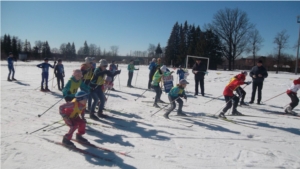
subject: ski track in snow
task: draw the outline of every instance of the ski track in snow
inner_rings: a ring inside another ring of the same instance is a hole
[[[227,116],[241,125],[235,124],[204,115],[218,114],[218,110],[225,104],[223,96],[208,103],[204,103],[221,95],[225,86],[233,76],[239,73],[239,71],[209,71],[208,76],[205,76],[205,86],[206,96],[193,97],[194,91],[194,79],[192,75],[188,76],[189,85],[186,90],[188,95],[188,101],[184,103],[183,111],[191,117],[175,117],[177,108],[170,114],[171,122],[160,117],[166,110],[162,110],[154,116],[150,116],[159,109],[151,107],[152,103],[145,103],[141,101],[153,101],[154,91],[149,91],[135,101],[147,88],[148,76],[148,66],[135,66],[140,68],[136,84],[136,71],[131,84],[137,88],[126,88],[128,75],[127,70],[127,65],[120,64],[119,68],[123,71],[115,80],[114,87],[117,91],[111,91],[105,107],[116,111],[105,111],[106,114],[120,119],[109,118],[99,122],[88,119],[87,120],[101,125],[93,125],[87,124],[85,138],[95,145],[122,152],[128,152],[131,157],[127,157],[119,154],[103,151],[76,143],[77,147],[91,152],[105,158],[113,159],[113,162],[104,161],[72,151],[62,146],[47,142],[44,138],[60,142],[64,134],[68,132],[68,127],[64,126],[51,130],[63,124],[63,122],[58,123],[32,134],[26,134],[53,123],[61,119],[57,108],[66,101],[62,100],[42,116],[37,117],[62,98],[61,92],[52,87],[53,70],[50,68],[48,87],[54,92],[48,93],[39,92],[41,79],[41,70],[35,66],[41,62],[18,62],[15,68],[17,82],[7,82],[7,65],[6,61],[1,61],[1,158],[2,168],[19,169],[63,169],[70,168],[74,169],[91,168],[124,168],[128,169],[139,168],[162,168],[183,169],[218,168],[300,168],[300,132],[299,117],[279,115],[283,111],[283,107],[290,102],[289,97],[285,94],[271,100],[261,105],[254,104],[247,107],[238,107],[239,111],[250,116]],[[298,77],[290,73],[279,73],[269,72],[269,77],[265,80],[262,95],[264,101],[285,91],[292,81]],[[80,62],[63,62],[66,74],[65,84],[70,77],[73,69],[80,68]],[[252,85],[244,88],[247,93],[245,100],[246,102],[250,100]],[[162,100],[168,101],[167,94],[162,94]],[[295,111],[299,113],[300,108],[296,107]],[[193,125],[191,128],[182,125]],[[175,74],[174,83],[178,79]],[[246,81],[251,81],[248,75]],[[54,79],[53,86],[57,85]]]

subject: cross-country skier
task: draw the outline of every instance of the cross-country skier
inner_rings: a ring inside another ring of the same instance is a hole
[[[82,73],[83,77],[82,79],[84,84],[88,86],[89,86],[91,78],[92,78],[94,70],[96,70],[93,67],[93,59],[90,57],[86,57],[85,59],[85,63],[82,64],[80,69]],[[90,110],[91,109],[92,99],[91,95],[89,95],[88,102],[88,110]],[[90,92],[89,90],[87,91],[83,88],[79,88],[82,90],[89,93]]]
[[[172,74],[173,72],[174,71],[170,72],[167,72],[167,68],[164,64],[161,68],[156,71],[153,77],[152,84],[151,82],[151,87],[155,90],[156,94],[155,99],[153,106],[158,108],[160,107],[156,104],[159,102],[160,103],[165,103],[160,99],[162,92],[162,91],[159,85],[160,81],[161,83],[162,76],[168,76]]]
[[[223,92],[223,94],[225,98],[226,105],[225,107],[219,115],[219,117],[224,118],[226,118],[225,114],[229,108],[230,109],[232,107],[232,103],[233,105],[232,115],[242,115],[241,113],[237,111],[237,108],[239,101],[240,98],[233,94],[233,93],[239,86],[244,84],[248,85],[252,82],[244,82],[244,80],[242,79],[233,79],[228,83]]]
[[[120,74],[120,72],[119,70],[112,74],[111,71],[107,70],[108,62],[104,59],[99,60],[100,64],[95,70],[93,76],[91,80],[90,86],[91,90],[91,95],[93,99],[93,102],[90,111],[90,118],[94,119],[98,119],[95,115],[94,116],[96,104],[97,104],[99,99],[100,99],[100,104],[98,109],[97,116],[102,118],[106,118],[107,116],[103,114],[103,110],[105,102],[105,96],[103,92],[102,87],[105,81],[105,75],[112,76],[112,77],[118,74]]]
[[[178,71],[177,69],[177,74],[179,77],[179,81],[185,78],[184,77],[184,76],[186,72],[183,70],[181,65],[180,64]]]
[[[44,61],[45,62],[38,65],[37,66],[37,67],[42,68],[42,78],[41,87],[41,91],[51,91],[48,88],[48,83],[49,71],[49,67],[54,68],[56,64],[56,61],[54,61],[54,65],[52,67],[52,65],[48,63],[48,58],[45,58]],[[45,89],[43,85],[44,84],[45,81]]]
[[[245,90],[241,87],[239,86],[236,90],[237,93],[241,99],[240,101],[240,105],[243,105],[248,106],[244,101],[244,99],[246,95],[246,94]],[[245,81],[246,77],[248,74],[246,71],[241,71],[241,73],[235,76],[231,79],[231,81],[235,79],[238,79],[240,81]]]
[[[14,59],[14,57],[11,51],[9,54],[9,57],[7,59],[9,72],[7,80],[8,81],[16,80],[14,77],[15,72],[14,67],[14,61],[16,61],[16,59]],[[11,71],[12,73],[12,77],[10,80]]]
[[[297,92],[300,88],[300,78],[299,78],[295,80],[294,80],[291,86],[287,91],[287,95],[291,98],[291,102],[285,110],[285,113],[296,114],[294,111],[291,111],[298,105],[299,101],[299,100],[297,96]]]
[[[82,77],[82,73],[80,69],[75,69],[77,70],[73,70],[73,73],[71,77],[68,81],[66,85],[62,91],[66,102],[72,101],[75,97],[75,95],[79,87],[82,89],[84,89],[83,91],[89,91],[89,86],[87,86],[84,82],[83,84]],[[89,92],[85,92],[87,93]]]
[[[131,84],[133,76],[134,69],[135,70],[140,70],[138,69],[137,69],[134,67],[133,60],[130,60],[130,64],[129,62],[128,66],[127,70],[128,68],[128,73],[129,79],[128,77],[127,87],[133,87]]]
[[[109,70],[113,73],[118,70],[118,65],[115,65],[115,61],[112,61],[112,62],[109,67]],[[113,85],[114,79],[115,78],[111,77],[111,81],[109,85],[113,86],[112,87],[110,90],[116,91],[115,90],[113,87],[114,83]]]
[[[155,64],[156,59],[154,57],[149,65],[149,70],[150,70],[149,74],[148,89],[151,89],[151,84],[153,76],[156,71],[156,62]]]
[[[80,142],[88,142],[87,139],[83,138],[82,135],[85,134],[86,121],[84,117],[85,108],[88,96],[88,93],[87,93],[83,91],[80,91],[75,94],[75,99],[74,99],[70,102],[65,103],[59,107],[59,112],[65,122],[70,128],[67,134],[64,135],[62,142],[62,143],[67,146],[74,147],[76,146],[70,141],[72,138],[74,132],[78,127],[78,131],[76,134],[76,139]]]
[[[171,89],[168,95],[168,96],[171,106],[168,110],[164,115],[165,118],[169,118],[169,114],[175,109],[176,105],[175,100],[178,102],[179,106],[177,111],[177,115],[180,116],[186,116],[186,114],[182,112],[183,102],[181,98],[179,97],[184,97],[182,98],[187,99],[187,97],[184,90],[187,84],[190,84],[184,79],[183,79],[179,81],[179,84]]]
[[[65,75],[64,71],[64,67],[62,63],[62,59],[58,59],[58,63],[55,67],[54,69],[54,73],[57,79],[58,90],[59,88],[60,92],[64,87],[64,79]]]

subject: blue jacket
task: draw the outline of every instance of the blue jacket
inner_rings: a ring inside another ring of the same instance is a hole
[[[152,61],[149,65],[149,69],[150,71],[154,68],[156,67],[156,63]]]
[[[54,68],[53,66],[48,63],[44,62],[45,63],[42,63],[38,65],[37,66],[37,67],[42,68],[42,73],[49,73],[49,67]]]
[[[14,61],[12,57],[8,57],[7,59],[8,65],[8,67],[13,67]]]
[[[177,69],[177,73],[179,76],[179,80],[185,79],[184,78],[185,71],[183,69],[179,69],[178,71]]]

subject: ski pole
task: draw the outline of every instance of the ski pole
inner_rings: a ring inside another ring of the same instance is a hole
[[[64,97],[62,98],[49,108],[44,112],[43,113],[38,115],[38,117],[40,117],[53,107],[63,99],[64,99]]]
[[[66,125],[67,124],[63,124],[59,126],[51,129],[49,130],[48,131],[48,132],[56,129],[62,127]],[[47,130],[42,130],[45,131]]]
[[[178,99],[181,97],[179,97],[177,98],[168,104],[161,108],[157,111],[155,113],[151,114],[151,117],[160,111],[174,102]]]
[[[56,65],[53,66],[55,66],[53,72],[53,76],[52,77],[54,78],[54,74]],[[53,90],[53,84],[54,80],[52,82],[52,86],[51,90]],[[55,61],[54,64],[56,61],[55,59]]]
[[[286,93],[287,92],[283,92],[283,93],[277,95],[267,100],[266,100],[263,102],[261,103],[264,103],[279,96]]]
[[[120,79],[118,74],[119,87],[120,91],[121,90]]]
[[[28,134],[36,133],[34,132],[36,132],[48,127],[60,122],[60,121],[64,120],[62,119],[60,120],[48,125],[36,130]],[[28,133],[27,131],[26,133],[27,135]]]
[[[138,70],[135,82],[135,87],[136,85],[137,79],[139,70]]]
[[[215,114],[214,112],[214,116],[221,110],[231,101],[232,101],[234,97],[237,97],[235,94],[231,99],[222,106],[221,109],[219,109]]]
[[[137,100],[142,96],[143,96],[144,93],[150,89],[146,89],[142,94],[135,99],[134,98],[135,102]]]

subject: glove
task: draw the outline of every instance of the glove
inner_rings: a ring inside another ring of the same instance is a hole
[[[54,66],[57,62],[58,61],[54,61]]]
[[[247,81],[249,82],[243,82],[247,85],[251,84],[251,81]]]
[[[183,96],[185,100],[187,100],[187,96],[185,95]]]

